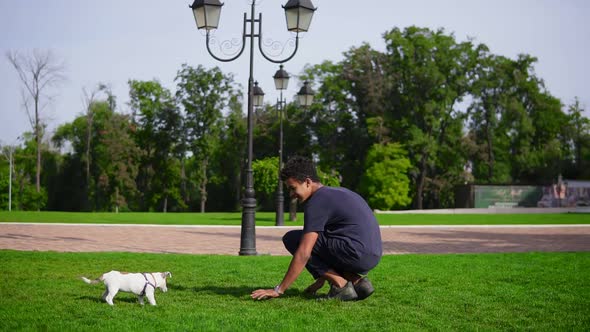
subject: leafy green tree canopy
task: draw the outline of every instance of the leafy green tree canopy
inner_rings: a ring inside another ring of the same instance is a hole
[[[397,142],[383,145],[377,144],[372,146],[368,153],[365,163],[365,172],[361,179],[361,192],[367,199],[369,205],[374,209],[387,210],[407,207],[406,206],[411,203],[410,192],[410,182],[407,173],[411,166],[410,161],[407,156],[407,152]]]

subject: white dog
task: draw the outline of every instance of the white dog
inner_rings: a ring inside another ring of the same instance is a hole
[[[88,284],[96,284],[102,281],[105,285],[106,289],[102,297],[109,305],[113,306],[113,299],[118,291],[129,292],[138,295],[139,303],[143,305],[143,297],[146,296],[150,304],[154,306],[156,305],[154,294],[156,288],[160,288],[163,292],[167,292],[166,277],[172,277],[170,272],[136,273],[131,273],[115,271],[111,271],[94,280],[82,277],[80,278]]]

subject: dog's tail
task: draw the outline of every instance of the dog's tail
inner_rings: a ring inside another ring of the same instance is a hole
[[[100,277],[93,280],[91,280],[87,278],[82,276],[81,279],[88,284],[96,284],[102,282],[104,280],[102,275]]]

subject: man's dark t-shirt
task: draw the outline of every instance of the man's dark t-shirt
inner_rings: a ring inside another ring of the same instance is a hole
[[[382,244],[380,231],[378,223],[371,209],[362,197],[356,193],[346,188],[322,186],[307,201],[304,208],[304,233],[313,232],[323,232],[326,237],[346,242],[352,250],[361,256],[368,255],[381,257],[382,253]]]

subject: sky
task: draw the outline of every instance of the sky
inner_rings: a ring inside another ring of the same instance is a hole
[[[241,57],[231,62],[218,62],[207,53],[204,31],[197,30],[190,7],[192,0],[104,0],[98,1],[76,0],[0,0],[0,145],[16,144],[18,136],[32,130],[20,97],[23,86],[5,54],[9,51],[29,52],[34,49],[51,51],[55,58],[64,62],[66,80],[57,88],[47,91],[54,98],[42,111],[50,132],[58,126],[72,121],[84,111],[83,88],[91,92],[100,82],[109,85],[117,100],[118,112],[129,112],[129,80],[157,80],[174,94],[175,90],[174,77],[183,64],[210,68],[217,66],[225,73],[231,73],[246,91],[249,72],[249,49],[245,50]],[[292,76],[286,95],[289,102],[302,84],[296,79],[306,64],[318,64],[326,60],[342,61],[344,52],[368,42],[376,50],[385,50],[382,34],[396,27],[401,29],[414,25],[435,30],[441,28],[461,42],[473,37],[475,43],[486,43],[492,53],[514,59],[522,53],[536,57],[535,72],[545,83],[547,90],[567,107],[578,96],[586,116],[590,118],[590,90],[587,86],[590,70],[587,60],[590,53],[590,1],[584,0],[405,0],[311,0],[317,8],[309,32],[301,34],[298,52],[284,67]],[[295,35],[286,30],[285,16],[282,7],[287,0],[257,0],[255,17],[261,12],[263,21],[262,33],[264,42],[275,41],[286,47],[280,55],[270,46],[265,50],[277,59],[289,56],[293,49],[289,42]],[[217,40],[239,42],[241,38],[244,12],[250,17],[251,0],[225,0],[218,30],[214,33]],[[265,93],[265,101],[273,103],[278,97],[272,78],[279,66],[264,59],[256,46],[254,53],[254,76]],[[213,50],[217,56],[225,57],[214,44]]]

